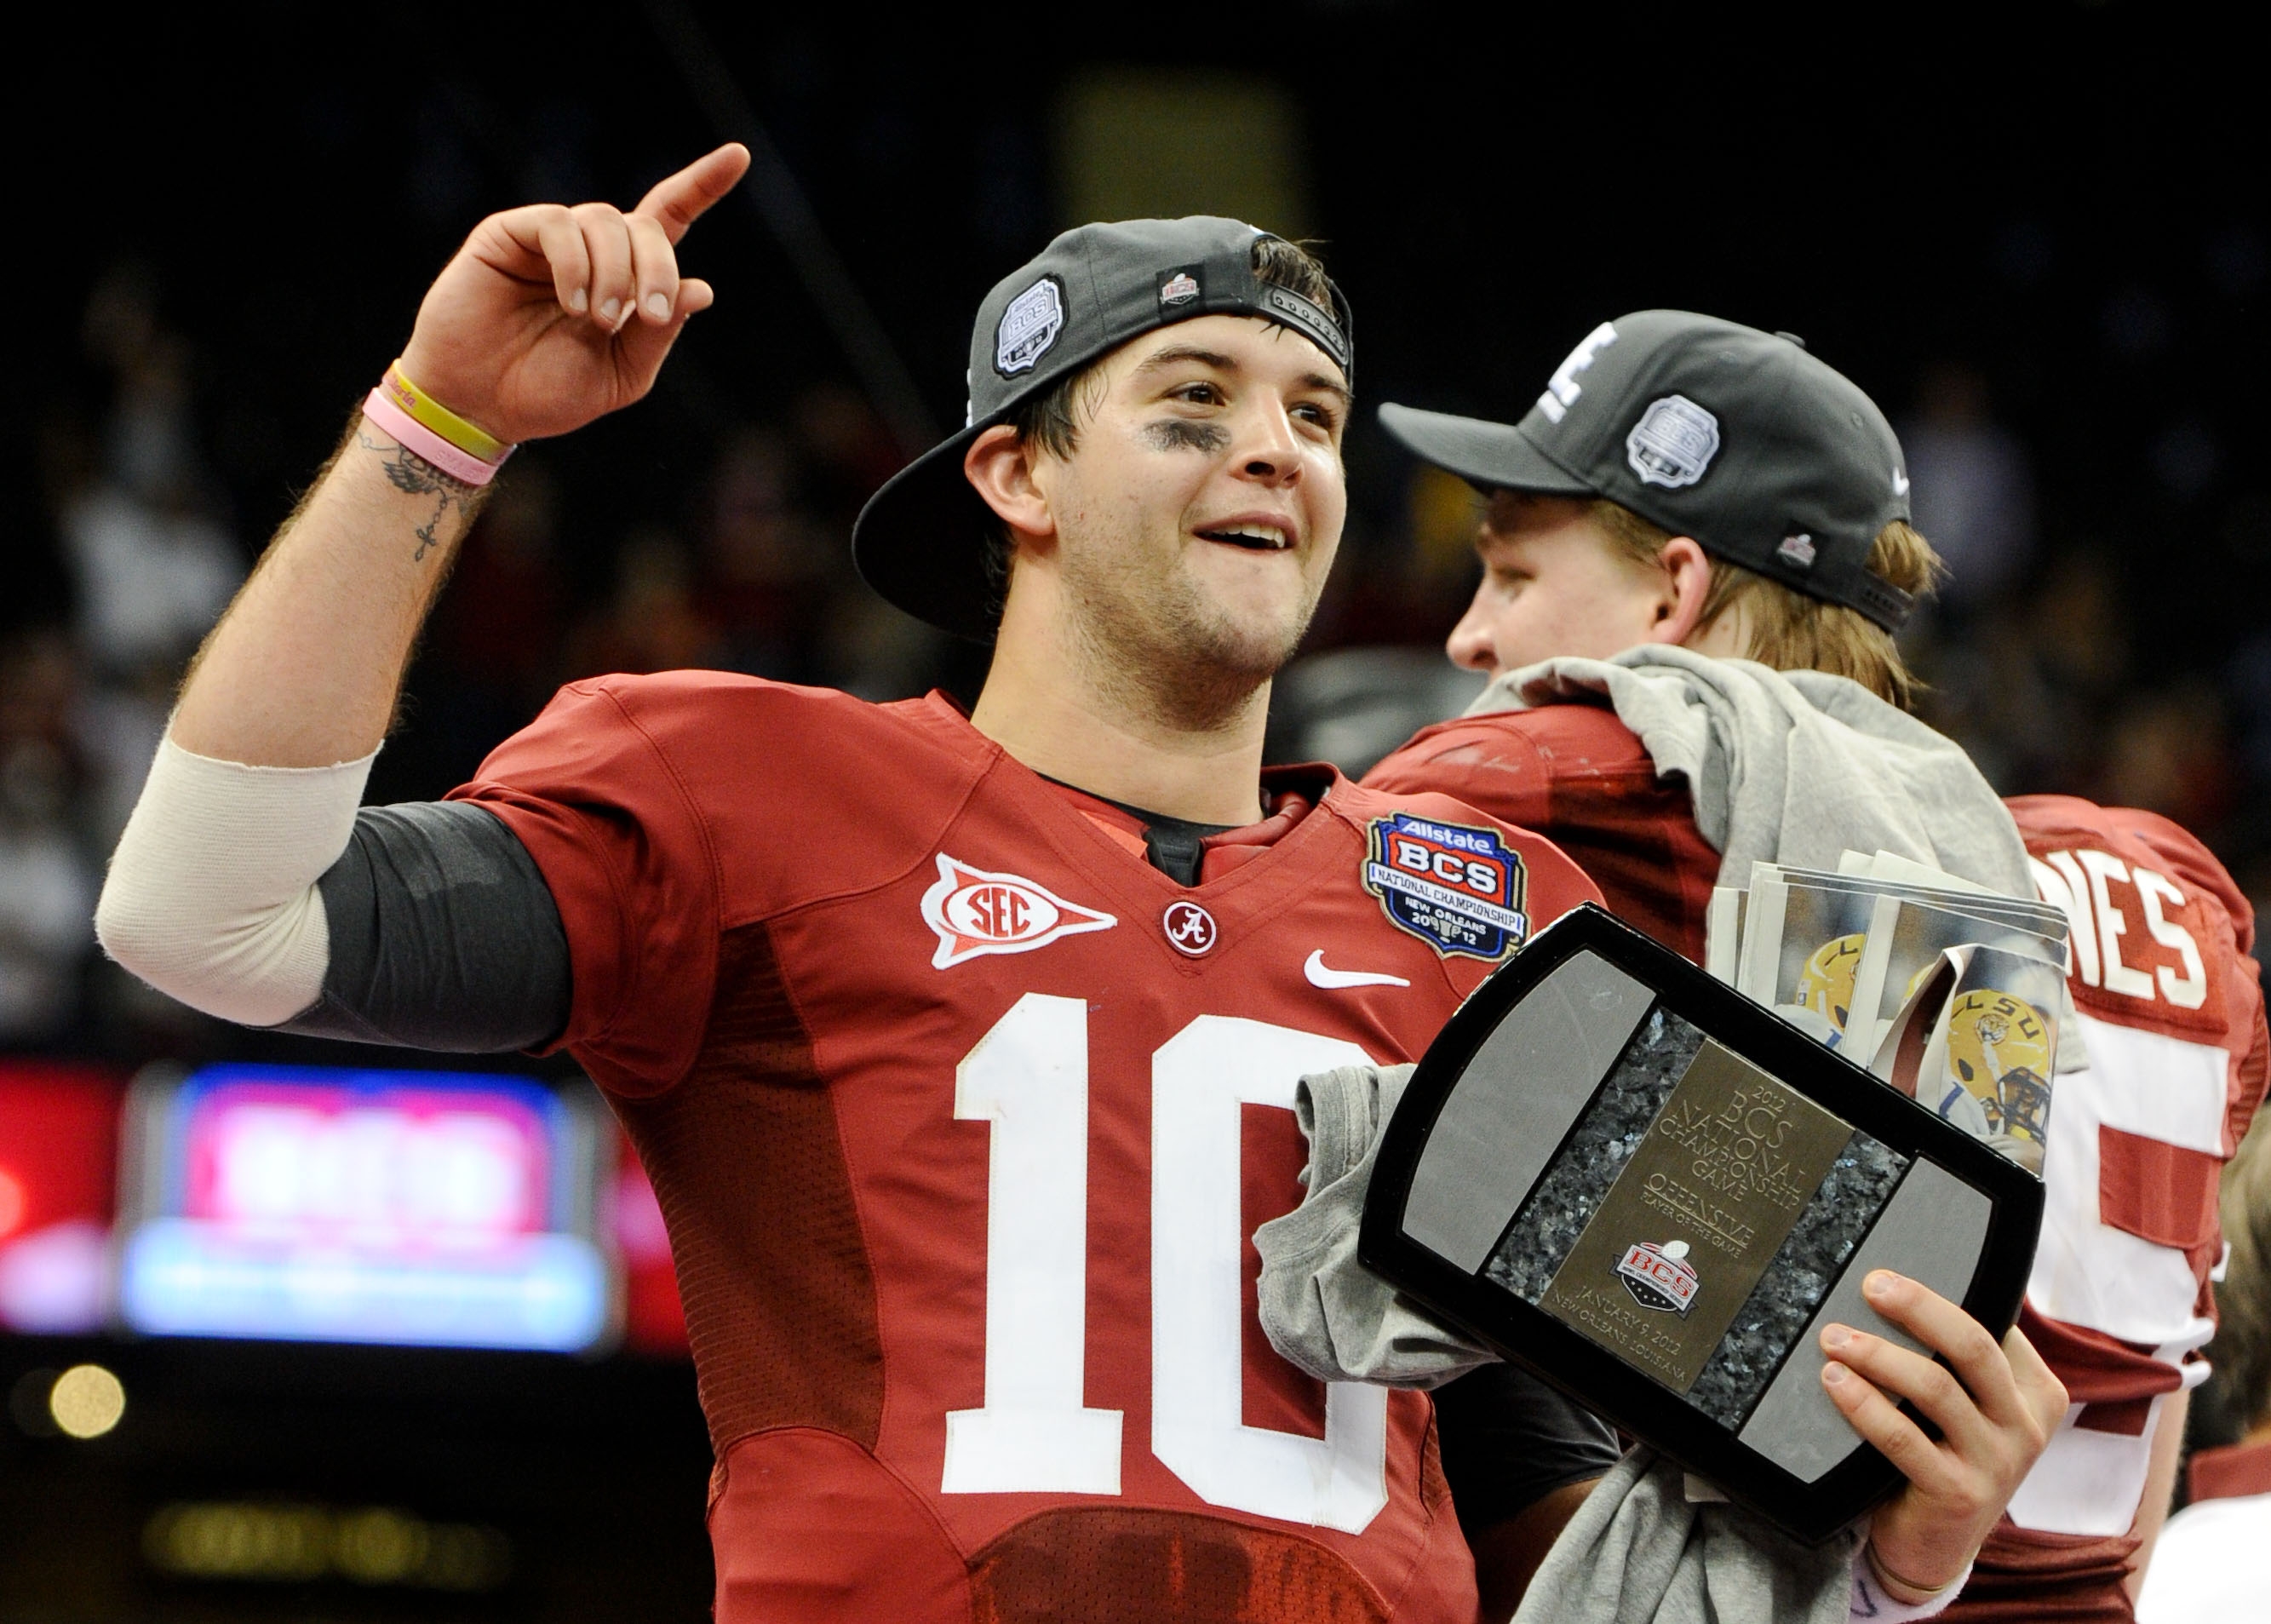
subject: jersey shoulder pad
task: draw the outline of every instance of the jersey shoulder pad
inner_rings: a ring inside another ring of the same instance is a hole
[[[1478,807],[1516,826],[1545,827],[1556,816],[1557,791],[1566,791],[1573,780],[1615,778],[1653,778],[1653,762],[1637,736],[1605,707],[1572,704],[1459,718],[1424,729],[1372,769],[1364,780],[1371,787],[1404,793],[1439,792]]]
[[[2220,862],[2195,838],[2163,816],[2131,808],[2107,808],[2072,796],[2029,796],[2007,802],[2027,846],[2038,891],[2068,914],[2072,957],[2069,982],[2078,1005],[2099,1017],[2221,1045],[2245,1055],[2257,1021],[2252,909]]]
[[[835,690],[796,686],[732,674],[691,671],[597,678],[564,687],[540,718],[495,751],[461,795],[532,799],[597,815],[604,822],[637,826],[671,847],[673,864],[707,866],[716,874],[729,916],[752,919],[822,897],[868,888],[922,860],[1001,754],[937,697],[880,706]]]

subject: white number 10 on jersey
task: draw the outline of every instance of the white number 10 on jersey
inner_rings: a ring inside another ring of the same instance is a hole
[[[1152,1054],[1152,1452],[1206,1503],[1298,1523],[1360,1532],[1386,1504],[1387,1390],[1359,1383],[1329,1383],[1324,1440],[1242,1423],[1240,1105],[1292,1107],[1300,1076],[1370,1060],[1352,1043],[1252,1020],[1203,1015]],[[1055,1492],[1116,1494],[1120,1492],[1122,1412],[1083,1405],[1089,1086],[1086,1005],[1083,1000],[1029,993],[991,1029],[957,1068],[956,1117],[991,1122],[984,1407],[949,1412],[942,1493]]]

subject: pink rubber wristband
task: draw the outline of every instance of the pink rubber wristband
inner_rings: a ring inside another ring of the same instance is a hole
[[[383,385],[374,390],[362,406],[363,415],[407,449],[443,473],[470,486],[481,487],[492,481],[504,458],[495,464],[485,462],[458,448],[413,420],[385,395]]]

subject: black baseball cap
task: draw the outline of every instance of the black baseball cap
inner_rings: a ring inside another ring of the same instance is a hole
[[[1378,413],[1384,428],[1415,454],[1484,489],[1606,498],[1672,533],[1691,536],[1708,551],[1815,598],[1854,608],[1887,629],[1898,629],[1914,607],[1913,596],[1865,568],[1876,534],[1889,522],[1910,518],[1909,482],[1898,440],[1879,408],[1857,385],[1807,352],[1801,339],[1697,314],[1659,309],[1603,322],[1567,355],[1529,413],[1515,426],[1384,404]]]
[[[1254,244],[1269,234],[1233,219],[1195,216],[1083,226],[1058,235],[1041,254],[997,284],[979,306],[972,337],[966,427],[894,475],[867,503],[854,525],[852,552],[860,573],[887,601],[935,627],[984,643],[993,637],[993,607],[984,566],[984,537],[995,518],[969,483],[961,465],[969,444],[985,429],[1006,420],[1016,406],[1131,339],[1161,327],[1209,313],[1246,314],[1275,322],[1309,338],[1353,380],[1348,303],[1335,286],[1329,310],[1287,288],[1260,281],[1253,268]]]

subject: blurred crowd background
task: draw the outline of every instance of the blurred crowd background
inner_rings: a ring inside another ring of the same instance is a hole
[[[2271,895],[2271,473],[2260,442],[2271,215],[2260,181],[2264,136],[2178,24],[2118,3],[2027,8],[2028,41],[1856,39],[1802,66],[1743,39],[1694,39],[1695,16],[1619,16],[1609,39],[1556,39],[1392,4],[1283,5],[1244,38],[1197,39],[1216,16],[1150,6],[1109,34],[1029,11],[906,21],[652,4],[598,26],[398,14],[316,36],[281,8],[75,43],[12,68],[31,168],[19,191],[36,240],[6,351],[0,503],[0,1052],[129,1071],[145,1062],[354,1058],[202,1022],[102,961],[88,924],[95,893],[189,657],[407,332],[421,288],[482,213],[532,199],[632,201],[657,177],[754,118],[778,158],[763,184],[722,205],[681,252],[719,288],[645,404],[567,440],[523,448],[471,538],[421,650],[371,799],[438,796],[572,677],[703,665],[893,698],[939,687],[972,697],[985,657],[890,610],[853,574],[845,541],[859,505],[915,449],[960,420],[969,314],[987,287],[1067,223],[1145,213],[1229,212],[1319,244],[1357,310],[1359,394],[1514,420],[1575,339],[1624,309],[1672,304],[1796,332],[1887,406],[1907,448],[1917,522],[1952,570],[1940,600],[1907,634],[1932,721],[1965,743],[2004,792],[2067,791],[2165,813],[2203,836],[2261,906]],[[1366,416],[1349,440],[1355,510],[1329,595],[1272,718],[1272,753],[1361,767],[1471,692],[1440,649],[1474,584],[1472,494],[1396,454]],[[382,1448],[383,1394],[412,1390],[510,1455],[585,1399],[617,1406],[590,1434],[649,1463],[669,1511],[652,1548],[689,1571],[648,1600],[701,1616],[700,1439],[682,1366],[615,1378],[527,1363],[330,1363],[270,1352],[172,1368],[179,1415],[304,1379],[301,1419]],[[250,1599],[128,1587],[41,1590],[54,1616],[271,1617]],[[320,1585],[290,1591],[306,1616],[436,1617],[443,1602]],[[368,1483],[247,1465],[232,1491],[369,1498]],[[0,1437],[0,1513],[48,1470],[30,1443]],[[613,1616],[560,1584],[517,1593],[525,1616]],[[391,1492],[410,1503],[424,1469],[396,1463]]]

